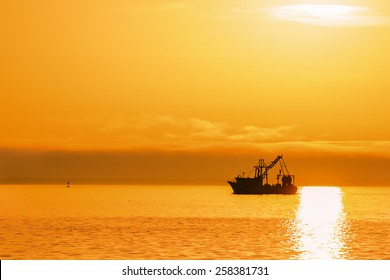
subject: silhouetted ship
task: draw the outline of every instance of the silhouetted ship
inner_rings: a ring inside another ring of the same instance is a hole
[[[295,176],[289,174],[287,167],[283,159],[283,155],[279,155],[270,165],[266,166],[264,159],[260,159],[258,165],[254,166],[254,170],[255,172],[254,177],[244,177],[244,173],[241,177],[239,174],[234,181],[228,181],[233,190],[233,194],[296,194],[297,190],[297,186],[295,186]],[[280,168],[279,172],[277,176],[277,183],[272,185],[268,183],[268,171],[278,163],[280,161]]]

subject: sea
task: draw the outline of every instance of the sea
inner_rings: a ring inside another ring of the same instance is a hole
[[[122,185],[73,185],[69,187],[65,185],[0,185],[0,260],[68,260],[216,260],[297,260],[301,259],[390,260],[390,187],[372,187],[308,186],[300,187],[296,195],[234,195],[228,185],[216,186],[196,185],[192,186]]]

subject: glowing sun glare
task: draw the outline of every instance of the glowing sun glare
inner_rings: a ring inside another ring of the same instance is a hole
[[[342,199],[343,194],[339,187],[307,187],[301,189],[300,201],[300,205],[298,210],[296,222],[297,230],[296,234],[297,240],[297,248],[301,253],[300,259],[324,259],[343,258],[344,253],[344,242],[347,232],[345,216]]]

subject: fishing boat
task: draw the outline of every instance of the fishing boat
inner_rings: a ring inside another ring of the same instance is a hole
[[[295,186],[295,176],[290,174],[289,173],[286,165],[283,159],[283,155],[279,155],[268,165],[266,165],[264,159],[260,159],[257,165],[253,167],[253,168],[249,176],[245,177],[245,174],[236,176],[234,180],[228,181],[232,189],[234,194],[296,194],[297,190],[297,186]],[[269,184],[268,179],[268,172],[279,162],[281,167],[277,176],[277,184]],[[254,177],[249,177],[253,171],[254,169]]]

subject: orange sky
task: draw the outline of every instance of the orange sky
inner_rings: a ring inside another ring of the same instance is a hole
[[[134,177],[141,172],[146,179],[146,170],[129,175],[141,158],[148,163],[159,161],[164,169],[162,154],[169,152],[179,171],[182,164],[192,158],[189,173],[203,172],[201,167],[209,156],[229,159],[229,163],[215,177],[234,176],[228,172],[252,166],[260,156],[268,156],[270,161],[279,153],[290,159],[298,171],[331,158],[346,158],[345,162],[329,167],[329,172],[341,178],[344,171],[348,178],[334,180],[335,184],[353,182],[347,179],[367,165],[369,174],[383,174],[377,166],[390,166],[390,131],[387,127],[390,81],[390,5],[384,0],[308,1],[279,0],[251,1],[160,1],[88,0],[48,1],[7,0],[0,3],[1,58],[0,162],[0,177],[60,177],[73,172],[68,166],[61,166],[60,161],[74,162],[73,166],[81,165],[74,154],[85,153],[110,154],[122,172],[107,171],[107,177]],[[49,170],[39,157],[31,157],[31,153],[45,154],[47,150],[69,151],[51,164],[62,172]],[[307,184],[332,181],[322,175],[312,175],[303,180]],[[91,168],[84,177],[100,177],[102,170]],[[32,166],[42,166],[31,174],[23,167],[30,160]],[[128,160],[122,161],[116,157],[121,153]]]

